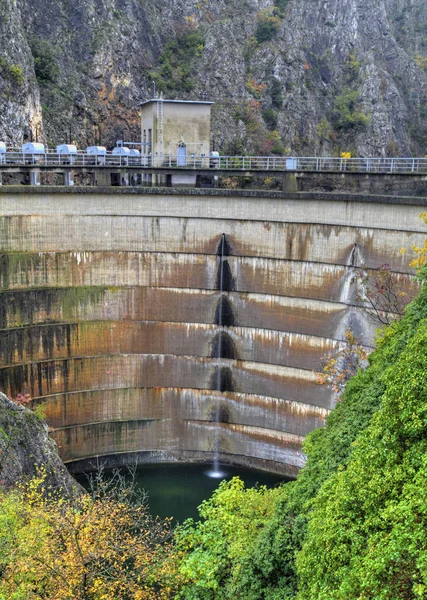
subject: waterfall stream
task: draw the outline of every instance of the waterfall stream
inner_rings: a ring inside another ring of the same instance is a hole
[[[219,256],[219,285],[220,295],[218,317],[218,325],[219,327],[217,349],[217,370],[216,389],[219,393],[221,390],[221,369],[222,347],[223,310],[223,304],[222,300],[224,283],[224,258],[225,234],[222,234]],[[212,468],[208,473],[209,476],[213,478],[223,478],[226,474],[220,470],[220,439],[219,432],[215,434],[214,452]],[[218,426],[220,422],[220,416],[221,400],[218,394],[216,401],[214,419],[215,424]]]
[[[339,299],[339,302],[347,306],[346,311],[339,323],[336,332],[336,336],[340,341],[344,341],[346,332],[349,328],[353,332],[361,343],[368,346],[372,345],[372,328],[367,321],[366,317],[360,307],[354,304],[357,291],[357,285],[356,280],[358,275],[357,271],[363,268],[363,262],[359,247],[356,243],[351,251],[349,258],[346,265],[346,271],[343,278],[343,282]]]

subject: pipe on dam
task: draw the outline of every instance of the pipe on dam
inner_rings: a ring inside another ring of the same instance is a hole
[[[217,450],[225,462],[262,468],[293,476],[304,463],[301,443],[310,431],[323,425],[336,400],[329,388],[317,385],[314,373],[323,356],[341,349],[347,327],[351,325],[366,346],[372,345],[375,325],[355,304],[354,267],[362,267],[370,275],[386,262],[408,294],[415,293],[408,261],[399,249],[423,244],[425,235],[419,213],[425,210],[426,199],[324,194],[296,194],[207,190],[159,190],[141,191],[80,189],[72,193],[50,188],[20,190],[4,187],[0,194],[0,389],[8,394],[30,393],[34,403],[45,405],[46,416],[63,459],[76,472],[102,457],[112,464],[140,461],[211,461]]]

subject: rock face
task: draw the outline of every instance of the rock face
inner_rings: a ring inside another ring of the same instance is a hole
[[[1,63],[0,138],[18,145],[26,132],[53,144],[71,137],[82,146],[96,141],[112,145],[119,138],[138,138],[138,102],[152,96],[152,81],[168,97],[200,98],[205,92],[214,102],[213,136],[215,147],[225,151],[282,152],[305,154],[351,151],[364,155],[424,155],[427,141],[427,5],[424,0],[240,0],[126,0],[116,4],[115,0],[5,0],[0,8]]]
[[[48,435],[48,426],[31,411],[9,400],[4,394],[0,392],[0,477],[3,485],[8,487],[13,485],[24,478],[35,476],[38,472],[37,468],[43,466],[46,470],[46,486],[55,489],[68,496],[78,493],[81,488],[70,475],[59,457],[56,444]]]

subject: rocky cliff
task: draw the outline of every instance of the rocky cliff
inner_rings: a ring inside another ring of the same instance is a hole
[[[48,426],[30,410],[21,405],[11,401],[2,393],[0,395],[0,486],[10,487],[23,479],[41,475],[41,468],[45,470],[46,478],[44,482],[47,488],[54,489],[67,496],[71,496],[81,493],[82,489],[78,483],[71,477],[59,456],[55,442],[48,435]]]
[[[80,145],[96,142],[112,144],[119,138],[138,138],[138,103],[152,96],[153,83],[167,97],[199,98],[205,95],[216,102],[213,113],[213,140],[216,148],[227,152],[292,153],[306,154],[350,151],[364,155],[425,155],[427,143],[427,2],[421,0],[219,0],[2,0],[0,4],[0,138],[18,145],[27,134],[52,144],[72,138]]]

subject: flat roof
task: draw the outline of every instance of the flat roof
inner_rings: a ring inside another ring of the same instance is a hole
[[[178,100],[166,99],[154,98],[140,103],[140,106],[142,106],[150,103],[157,102],[160,100],[165,103],[174,103],[195,104],[212,105],[215,103],[211,101],[187,100]]]

